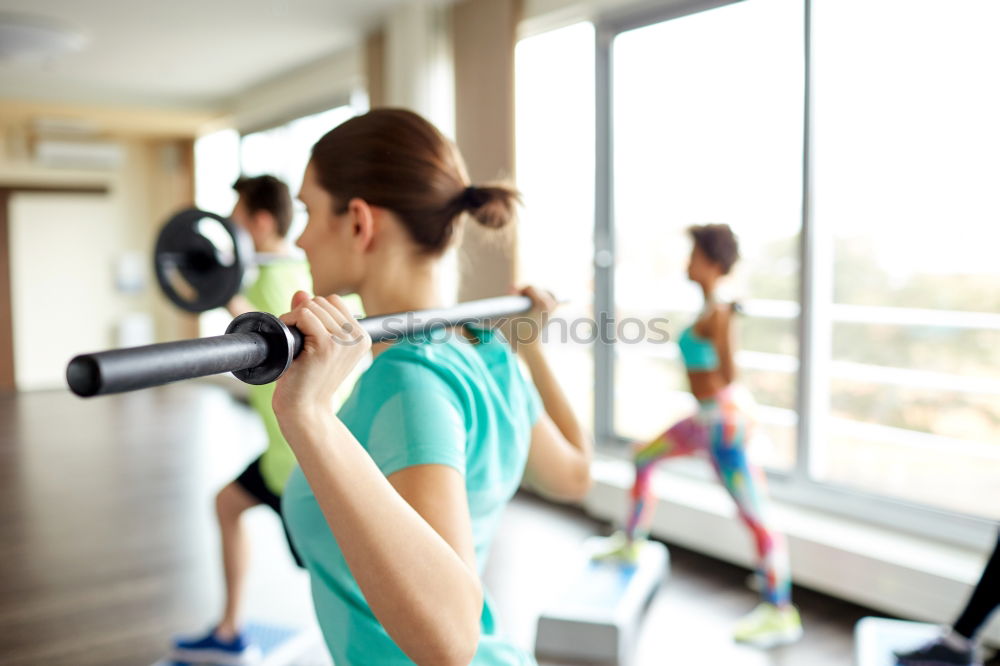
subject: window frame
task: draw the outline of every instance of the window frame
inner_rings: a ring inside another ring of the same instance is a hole
[[[820,298],[832,292],[833,266],[831,231],[816,227],[813,212],[813,135],[812,0],[801,0],[804,4],[803,41],[804,54],[802,111],[803,115],[802,202],[799,253],[801,272],[799,289],[796,460],[794,467],[786,472],[767,470],[772,497],[783,501],[965,547],[980,548],[992,542],[996,528],[994,521],[818,480],[813,473],[817,462],[812,442],[814,433],[822,432],[829,404],[832,327],[831,307]],[[619,11],[595,17],[595,128],[594,313],[613,315],[615,302],[615,264],[613,90],[614,39],[625,32],[733,4],[744,0],[688,0],[667,6]],[[595,437],[603,453],[626,459],[628,440],[618,435],[614,424],[615,376],[615,351],[613,342],[599,341],[594,344],[595,391],[594,414]],[[671,465],[672,472],[709,478],[710,472],[702,466],[681,465]]]

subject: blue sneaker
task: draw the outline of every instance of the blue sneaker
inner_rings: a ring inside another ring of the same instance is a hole
[[[254,664],[260,660],[260,651],[257,646],[248,642],[243,634],[238,634],[232,641],[223,641],[217,638],[213,630],[201,638],[189,639],[176,639],[169,657],[176,662],[203,664],[215,664],[227,666],[247,666]]]

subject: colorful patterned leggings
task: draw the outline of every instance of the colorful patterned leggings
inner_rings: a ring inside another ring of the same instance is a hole
[[[783,535],[769,527],[765,506],[766,481],[762,471],[747,460],[746,445],[754,425],[743,402],[750,403],[749,395],[740,389],[730,386],[719,392],[714,398],[701,402],[697,414],[679,422],[655,439],[639,448],[635,454],[636,476],[631,495],[632,507],[626,528],[629,538],[642,538],[647,535],[655,502],[651,492],[651,474],[659,461],[669,458],[707,453],[722,483],[735,501],[741,518],[749,528],[755,540],[763,584],[762,595],[764,600],[779,606],[789,603],[791,583],[787,548]]]

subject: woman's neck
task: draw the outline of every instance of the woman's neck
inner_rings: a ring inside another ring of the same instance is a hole
[[[715,289],[715,281],[711,281],[703,283],[700,285],[702,289],[704,301],[704,310],[709,310],[716,304]]]
[[[404,263],[387,262],[385,270],[380,270],[376,276],[360,286],[358,291],[366,316],[375,316],[441,307],[442,302],[439,296],[436,261]],[[372,345],[373,358],[389,348],[392,342],[382,342]]]
[[[439,291],[437,260],[413,260],[384,262],[383,267],[376,274],[359,286],[358,292],[367,316],[373,316],[440,307],[442,303]]]

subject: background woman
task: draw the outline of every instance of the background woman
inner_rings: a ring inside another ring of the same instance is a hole
[[[765,484],[763,472],[748,459],[747,444],[756,426],[749,412],[752,402],[748,393],[736,385],[731,326],[734,306],[718,302],[715,295],[717,287],[739,258],[737,239],[727,225],[715,224],[690,228],[693,246],[687,271],[689,279],[701,286],[705,304],[696,320],[681,333],[678,343],[687,371],[691,391],[698,402],[698,412],[674,425],[650,442],[637,445],[634,456],[636,475],[631,495],[632,504],[624,533],[616,535],[614,549],[602,557],[636,559],[641,542],[647,536],[656,499],[651,491],[651,475],[657,463],[668,458],[698,454],[707,455],[723,484],[735,501],[741,518],[753,535],[759,560],[762,603],[738,623],[734,633],[735,640],[766,647],[795,642],[802,634],[800,618],[790,599],[791,583],[788,556],[784,538],[769,525],[765,504]]]

